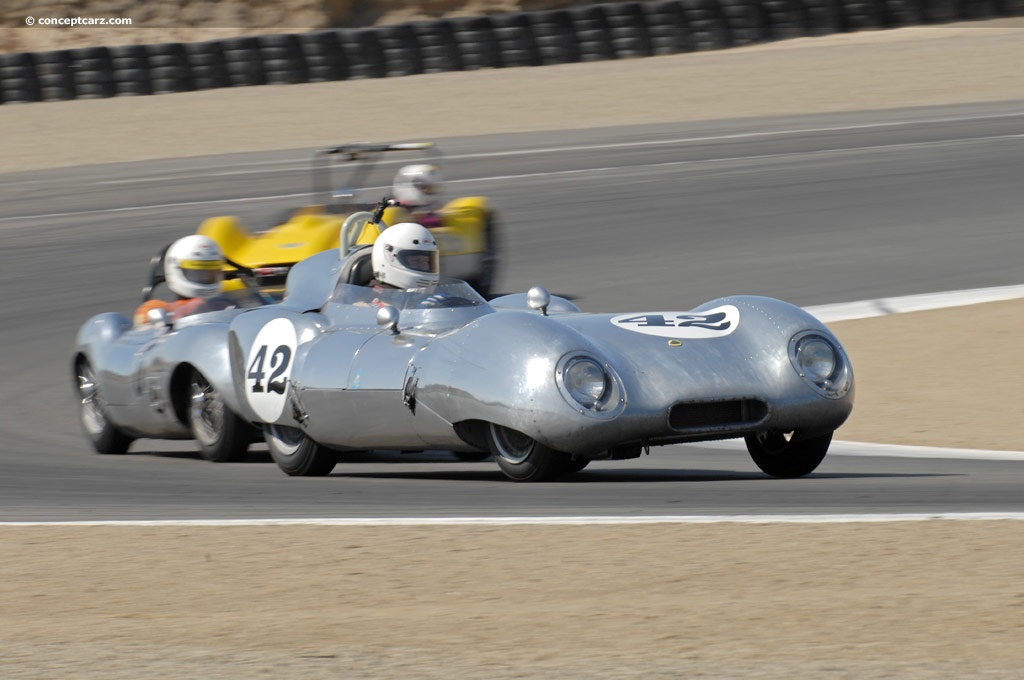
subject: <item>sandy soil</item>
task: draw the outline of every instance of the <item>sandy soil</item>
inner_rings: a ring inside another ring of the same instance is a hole
[[[836,433],[838,438],[854,441],[1024,451],[1024,421],[1019,417],[1018,386],[1024,383],[1024,362],[1012,358],[1024,330],[1024,301],[1008,301],[939,310],[903,314],[829,324],[848,351],[854,366],[857,390],[856,405],[849,421]]]
[[[1024,534],[1020,522],[927,522],[885,524],[446,528],[0,528],[0,676],[7,678],[527,678],[1020,678],[1024,657]],[[988,29],[933,28],[801,40],[755,48],[640,61],[153,97],[1,107],[6,137],[3,169],[322,144],[345,129],[347,138],[379,139],[765,114],[844,110],[1024,98],[1022,34],[1002,24]],[[859,402],[842,438],[1020,450],[1024,425],[995,419],[1024,377],[1021,362],[997,363],[996,357],[1014,355],[1024,322],[1024,304],[1012,302],[834,324],[856,364]],[[966,333],[965,314],[1001,320],[983,343]],[[385,102],[397,87],[422,105],[410,116]],[[940,390],[920,389],[923,366],[943,365]],[[658,101],[660,106],[636,107],[634,101]]]
[[[951,678],[1020,678],[1024,654],[1024,544],[1020,522],[931,522],[892,524],[782,525],[662,525],[619,527],[415,527],[2,528],[4,558],[0,564],[0,671],[4,678],[403,678],[502,680],[516,678]]]

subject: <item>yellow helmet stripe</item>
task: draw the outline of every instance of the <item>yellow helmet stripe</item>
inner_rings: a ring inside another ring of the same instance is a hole
[[[181,263],[181,267],[186,269],[203,270],[214,270],[221,269],[225,263],[223,260],[183,260]]]

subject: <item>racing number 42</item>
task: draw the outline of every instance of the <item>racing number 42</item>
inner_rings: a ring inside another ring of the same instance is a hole
[[[727,319],[727,315],[721,312],[706,314],[695,314],[687,313],[677,314],[668,318],[662,314],[645,314],[632,317],[619,319],[618,322],[622,324],[633,324],[639,327],[665,327],[686,328],[693,327],[719,331],[727,330],[731,324]]]
[[[284,395],[287,379],[279,379],[287,370],[290,362],[292,353],[291,348],[286,345],[278,345],[270,355],[269,368],[272,372],[265,388],[263,382],[266,373],[264,367],[269,349],[269,345],[261,345],[248,368],[247,378],[254,381],[250,391],[259,393],[266,391]]]

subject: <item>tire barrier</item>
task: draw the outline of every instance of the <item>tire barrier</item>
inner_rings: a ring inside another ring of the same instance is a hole
[[[1024,15],[1024,0],[627,0],[550,10],[426,21],[359,29],[329,29],[296,34],[275,34],[200,42],[81,48],[30,53],[0,54],[0,104],[168,93],[231,87],[391,77],[438,72],[534,66],[654,56],[724,48],[797,37],[963,20]]]

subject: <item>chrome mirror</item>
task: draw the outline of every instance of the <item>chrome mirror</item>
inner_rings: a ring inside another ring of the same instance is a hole
[[[384,329],[389,329],[392,334],[398,334],[399,310],[391,305],[385,305],[377,311],[376,317],[377,325]]]
[[[542,314],[546,316],[548,307],[551,301],[551,296],[548,290],[541,286],[534,286],[527,292],[527,303],[530,308],[539,310]]]

